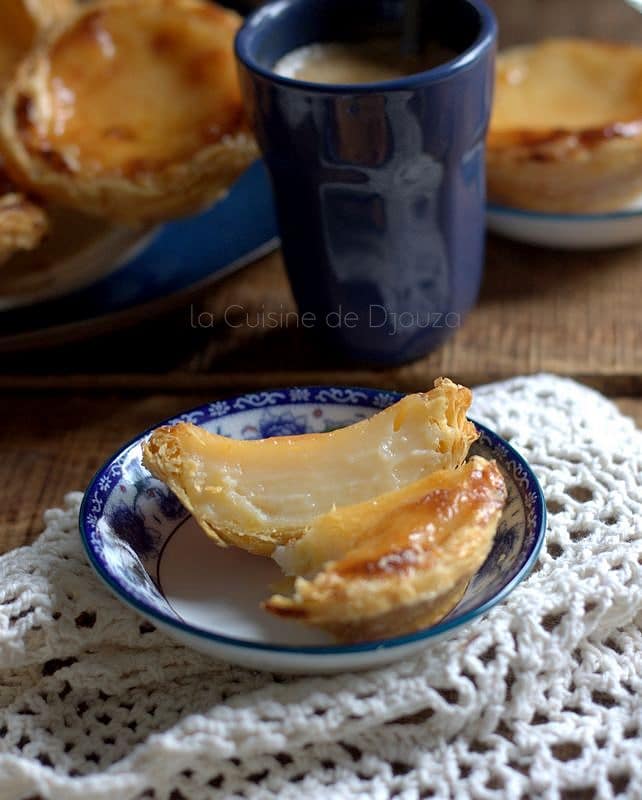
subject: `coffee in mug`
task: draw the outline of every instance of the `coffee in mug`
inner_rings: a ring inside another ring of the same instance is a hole
[[[399,37],[376,37],[365,41],[345,42],[318,42],[297,48],[280,58],[274,66],[274,72],[284,77],[321,84],[356,84],[382,82],[426,71],[453,59],[458,55],[456,51],[435,41],[425,43],[420,53],[415,55],[404,55],[401,50]]]

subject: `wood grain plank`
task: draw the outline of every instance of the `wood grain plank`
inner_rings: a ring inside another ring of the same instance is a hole
[[[642,429],[642,398],[636,397],[619,397],[614,399],[614,401],[622,413],[634,420],[638,428]]]
[[[110,454],[140,431],[177,411],[206,400],[201,396],[141,396],[105,394],[100,396],[72,394],[40,395],[18,393],[0,398],[0,414],[5,426],[2,438],[2,458],[0,462],[0,483],[3,487],[3,502],[0,508],[0,552],[30,541],[42,528],[42,514],[46,508],[60,506],[67,491],[84,490],[94,473]]]
[[[544,371],[563,374],[583,380],[612,395],[642,392],[642,344],[639,305],[642,294],[642,247],[595,253],[565,253],[536,249],[493,238],[488,243],[487,268],[479,303],[449,341],[425,358],[397,369],[371,370],[347,362],[341,354],[321,347],[306,331],[292,323],[295,307],[278,252],[233,277],[174,314],[119,335],[73,347],[1,359],[0,389],[78,388],[182,391],[325,382],[348,382],[413,389],[424,387],[437,375],[449,375],[465,383],[478,383],[514,375]],[[272,312],[288,318],[284,325],[256,327],[257,314]]]

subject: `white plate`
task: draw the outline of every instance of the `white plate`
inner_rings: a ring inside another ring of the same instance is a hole
[[[492,232],[519,242],[551,248],[575,250],[595,250],[630,245],[642,242],[642,205],[615,212],[598,214],[557,214],[529,211],[489,204],[487,208],[487,227]]]

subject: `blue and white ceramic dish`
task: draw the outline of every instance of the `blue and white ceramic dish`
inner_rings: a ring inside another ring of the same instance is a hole
[[[642,199],[637,206],[609,213],[595,214],[555,214],[529,211],[492,204],[487,206],[487,228],[492,232],[523,243],[552,248],[574,250],[595,250],[630,245],[642,242]]]
[[[80,512],[81,537],[92,567],[115,595],[174,638],[207,654],[256,669],[296,673],[324,673],[373,667],[408,656],[471,621],[505,598],[532,569],[545,535],[545,505],[540,486],[525,460],[497,435],[479,424],[480,437],[472,451],[496,459],[505,477],[510,494],[492,551],[458,605],[441,623],[409,635],[356,645],[336,645],[323,633],[296,623],[277,619],[260,608],[259,602],[270,594],[270,585],[282,575],[273,560],[251,555],[234,548],[222,549],[204,534],[171,492],[141,465],[141,444],[150,432],[141,434],[107,461],[89,485]],[[226,436],[248,439],[326,431],[362,420],[401,398],[398,393],[338,386],[283,389],[247,394],[201,406],[166,422],[189,421]]]

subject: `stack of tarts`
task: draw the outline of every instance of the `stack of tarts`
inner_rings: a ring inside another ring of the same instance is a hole
[[[477,437],[475,426],[465,418],[472,392],[445,379],[439,379],[431,391],[410,395],[367,420],[327,433],[244,441],[222,437],[186,422],[154,430],[143,447],[143,464],[175,493],[208,536],[222,547],[234,546],[275,560],[286,574],[278,592],[265,600],[264,607],[270,613],[320,627],[344,642],[366,641],[411,632],[434,624],[456,606],[473,575],[481,568],[490,551],[506,499],[506,486],[496,463],[475,455],[467,460],[469,447]]]
[[[69,210],[72,227],[88,216],[99,218],[107,225],[144,226],[197,211],[219,198],[257,155],[256,145],[245,122],[232,45],[241,20],[235,13],[201,0],[95,0],[79,4],[72,0],[6,0],[0,39],[0,263],[21,250],[37,248],[48,236],[56,238],[51,223],[61,208]],[[64,235],[69,237],[70,217],[66,215]]]

